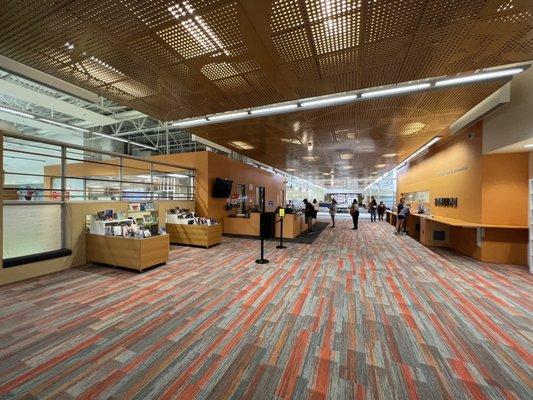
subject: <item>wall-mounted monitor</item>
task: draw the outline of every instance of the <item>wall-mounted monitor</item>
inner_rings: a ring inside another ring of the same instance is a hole
[[[215,198],[227,198],[229,197],[231,193],[232,185],[233,181],[225,179],[220,178],[216,178],[215,181],[213,188],[212,196]]]

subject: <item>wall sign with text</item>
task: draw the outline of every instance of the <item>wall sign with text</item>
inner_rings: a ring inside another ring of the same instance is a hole
[[[458,205],[458,199],[454,197],[452,198],[435,198],[435,206],[440,207],[452,207],[456,208]]]

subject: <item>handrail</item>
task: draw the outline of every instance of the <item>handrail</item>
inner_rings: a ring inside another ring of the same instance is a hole
[[[103,154],[114,157],[121,158],[125,158],[137,161],[153,163],[170,167],[179,168],[195,171],[197,168],[153,160],[145,159],[120,153],[113,152],[105,150],[97,149],[90,147],[67,143],[62,142],[50,139],[17,133],[0,131],[0,135],[6,137],[10,137],[22,140],[37,142],[63,147]]]

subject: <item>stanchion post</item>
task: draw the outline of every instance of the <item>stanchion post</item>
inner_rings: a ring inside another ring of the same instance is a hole
[[[265,228],[264,227],[265,223],[266,213],[262,213],[261,215],[260,222],[260,258],[255,260],[256,263],[260,264],[264,264],[269,263],[269,260],[265,259],[264,256],[264,232]]]
[[[280,244],[275,248],[279,249],[286,249],[287,247],[283,245],[283,222],[285,213],[285,209],[284,208],[280,208],[278,211],[278,213],[280,217]]]

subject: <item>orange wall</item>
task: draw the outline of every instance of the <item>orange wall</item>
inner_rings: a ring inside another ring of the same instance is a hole
[[[200,216],[206,216],[222,221],[225,216],[230,215],[225,209],[228,200],[215,198],[211,196],[214,182],[217,177],[232,180],[233,184],[232,192],[236,193],[237,184],[252,185],[265,187],[267,211],[274,211],[277,206],[282,204],[281,192],[285,189],[285,179],[281,176],[248,165],[241,162],[230,159],[225,156],[211,152],[204,151],[200,152],[175,154],[150,157],[155,161],[162,161],[188,167],[195,168],[195,186],[196,210]],[[268,206],[268,201],[273,201],[273,206]]]
[[[212,188],[217,177],[233,180],[232,193],[237,193],[237,185],[241,184],[245,185],[249,195],[255,191],[255,187],[260,186],[265,187],[265,199],[266,211],[275,211],[278,205],[282,206],[283,202],[282,191],[285,190],[285,178],[246,164],[236,161],[215,153],[209,153],[209,169],[208,187]],[[229,213],[225,210],[226,199],[214,198],[210,198],[209,203],[209,216],[213,217],[220,220]],[[253,191],[248,190],[250,184],[254,186]],[[269,206],[269,201],[272,201],[273,205]],[[248,204],[254,205],[252,202]]]
[[[522,153],[495,154],[483,156],[483,163],[482,212],[482,223],[491,224],[528,225],[528,219],[527,211],[528,207],[528,153]]]
[[[401,193],[421,191],[430,191],[430,212],[435,215],[445,217],[465,220],[473,222],[481,222],[482,214],[481,204],[482,194],[482,132],[481,122],[443,143],[432,146],[427,154],[412,162],[406,167],[399,170],[397,191],[399,199]],[[444,207],[436,207],[433,200],[440,197],[448,198],[453,196],[458,198],[458,208]],[[472,140],[466,136],[470,133],[474,133]]]

